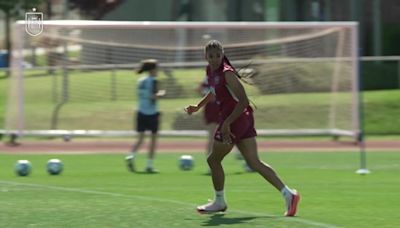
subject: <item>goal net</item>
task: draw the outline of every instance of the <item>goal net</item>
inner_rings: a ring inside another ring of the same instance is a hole
[[[6,131],[24,135],[79,135],[124,136],[134,134],[137,102],[137,81],[141,76],[134,72],[141,60],[149,58],[159,59],[160,67],[158,78],[160,87],[168,92],[165,98],[158,101],[161,113],[161,135],[206,135],[202,111],[192,116],[186,115],[183,110],[186,105],[197,103],[201,97],[197,89],[205,77],[204,44],[212,38],[222,42],[226,54],[240,74],[248,75],[252,85],[245,85],[247,94],[256,107],[255,112],[256,127],[259,135],[307,135],[358,136],[359,126],[357,24],[350,22],[196,22],[140,22],[96,21],[43,21],[44,32],[34,37],[25,33],[25,22],[20,21],[13,26],[13,47],[10,84],[5,123]]]

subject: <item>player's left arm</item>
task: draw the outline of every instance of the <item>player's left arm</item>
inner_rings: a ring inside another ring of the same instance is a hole
[[[159,90],[158,85],[158,81],[156,80],[154,80],[153,89],[153,94],[152,99],[154,99],[154,100],[159,98],[165,96],[166,92],[165,90]]]
[[[228,124],[228,126],[238,118],[249,104],[249,101],[244,88],[242,84],[237,77],[234,72],[230,71],[226,71],[225,74],[225,80],[231,92],[235,95],[238,100],[238,102],[231,114],[230,114],[224,122],[224,124]]]

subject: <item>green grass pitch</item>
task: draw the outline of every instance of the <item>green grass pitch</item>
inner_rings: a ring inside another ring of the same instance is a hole
[[[213,198],[213,193],[210,176],[206,175],[207,168],[202,153],[194,153],[195,169],[190,171],[182,171],[178,169],[177,161],[181,153],[159,153],[155,162],[156,167],[160,170],[160,174],[131,173],[127,171],[122,154],[68,155],[0,154],[0,222],[2,227],[198,227],[392,227],[399,224],[400,194],[399,162],[400,153],[386,152],[372,152],[368,154],[370,175],[360,176],[354,173],[358,164],[358,156],[357,152],[321,153],[290,152],[280,153],[260,153],[261,158],[272,165],[289,186],[296,188],[303,194],[297,218],[283,218],[284,203],[280,194],[257,174],[243,172],[242,162],[235,159],[233,155],[228,155],[224,161],[226,176],[226,195],[229,208],[225,214],[201,215],[195,211],[195,206]],[[13,171],[13,166],[18,159],[29,159],[33,165],[33,171],[29,177],[17,177]],[[45,170],[46,161],[51,158],[58,158],[62,160],[65,168],[60,176],[49,176]],[[143,169],[146,161],[145,152],[138,155],[137,164],[139,170]]]

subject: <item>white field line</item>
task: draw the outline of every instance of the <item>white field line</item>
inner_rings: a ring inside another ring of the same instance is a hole
[[[131,198],[148,201],[155,201],[163,203],[171,203],[186,206],[190,206],[194,208],[195,204],[174,200],[142,196],[134,195],[129,195],[117,193],[100,191],[83,189],[79,188],[72,188],[55,186],[47,185],[13,182],[15,181],[4,181],[0,180],[0,184],[9,185],[15,185],[32,187],[62,191],[69,192],[73,192],[89,194],[110,196],[117,197]],[[265,216],[274,217],[275,219],[287,221],[289,222],[300,223],[317,227],[333,228],[337,228],[338,226],[318,222],[299,218],[290,218],[264,213],[260,213],[248,211],[236,210],[228,210],[231,212],[247,215],[258,216]]]

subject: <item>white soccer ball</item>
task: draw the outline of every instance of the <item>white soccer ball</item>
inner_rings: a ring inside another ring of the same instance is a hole
[[[190,155],[182,155],[179,160],[179,167],[181,170],[185,170],[185,171],[193,169],[194,163],[193,157]]]
[[[47,163],[46,169],[47,167],[47,172],[51,175],[56,175],[60,174],[63,170],[63,163],[58,159],[50,159]]]
[[[15,165],[15,171],[17,175],[22,176],[27,176],[31,173],[32,167],[31,163],[27,160],[18,160],[16,164]]]

